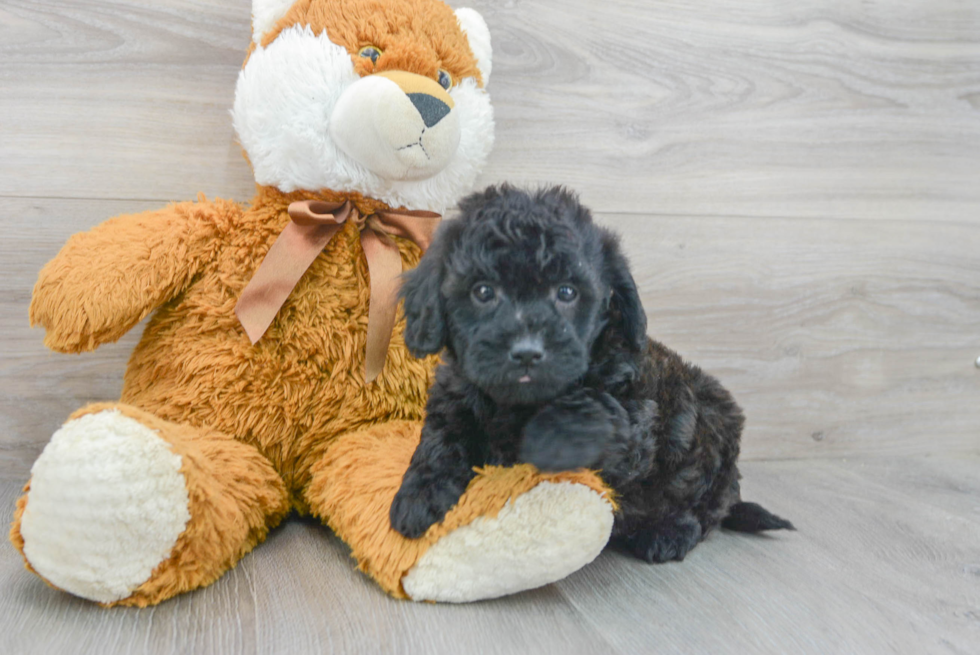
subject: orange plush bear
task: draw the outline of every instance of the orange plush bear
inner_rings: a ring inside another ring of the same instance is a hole
[[[392,294],[399,272],[418,263],[437,216],[469,191],[492,146],[493,117],[485,86],[491,71],[490,37],[483,19],[472,9],[453,10],[436,0],[254,0],[252,44],[238,82],[232,119],[259,186],[250,205],[202,198],[156,211],[117,217],[73,238],[41,272],[31,306],[31,321],[44,327],[49,348],[76,354],[115,340],[155,310],[128,365],[121,400],[81,408],[57,431],[37,461],[18,505],[11,537],[31,569],[53,586],[100,603],[145,606],[211,583],[231,567],[292,510],[320,518],[348,543],[361,568],[392,595],[420,600],[466,601],[503,595],[558,580],[594,559],[609,537],[613,508],[600,479],[590,472],[544,475],[528,466],[483,469],[448,516],[419,540],[407,540],[391,529],[387,512],[418,440],[434,360],[414,360],[406,350]]]

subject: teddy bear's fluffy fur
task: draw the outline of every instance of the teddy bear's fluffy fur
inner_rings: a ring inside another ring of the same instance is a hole
[[[634,282],[614,234],[593,224],[590,214],[573,195],[559,188],[532,193],[505,186],[473,195],[461,202],[461,218],[444,228],[403,289],[407,319],[406,342],[417,355],[447,350],[429,400],[423,436],[390,511],[393,526],[408,537],[418,536],[455,504],[473,475],[473,466],[527,462],[549,471],[595,467],[618,494],[619,504],[613,534],[638,557],[651,562],[680,559],[724,519],[726,527],[750,531],[792,527],[786,521],[740,499],[737,465],[743,414],[729,393],[714,379],[646,335],[646,320]]]

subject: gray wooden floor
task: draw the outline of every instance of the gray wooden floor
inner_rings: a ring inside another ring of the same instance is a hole
[[[654,335],[721,378],[747,410],[744,495],[794,520],[800,531],[768,538],[715,533],[682,563],[648,567],[614,551],[560,583],[514,597],[462,607],[392,601],[353,568],[342,543],[316,524],[292,520],[214,586],[146,610],[105,610],[48,589],[26,572],[10,544],[0,543],[0,653],[348,653],[403,652],[978,653],[980,645],[980,371],[973,363],[980,354],[980,4],[974,0],[619,1],[521,0],[467,2],[484,12],[495,42],[492,94],[498,116],[497,145],[482,181],[563,182],[579,191],[601,220],[624,233]],[[81,403],[118,397],[124,365],[138,333],[81,358],[50,354],[27,324],[27,305],[36,273],[70,235],[112,216],[206,194],[248,200],[254,188],[232,133],[228,111],[249,34],[248,0],[0,0],[0,331],[0,512],[9,511],[33,461],[57,426]]]
[[[745,493],[798,522],[798,533],[770,538],[714,533],[682,562],[652,567],[616,552],[604,552],[596,562],[557,584],[509,598],[463,606],[421,604],[393,601],[351,567],[344,544],[314,523],[290,521],[214,586],[145,610],[120,609],[108,611],[47,588],[23,571],[11,545],[0,546],[3,622],[11,653],[136,652],[237,653],[654,653],[976,653],[980,628],[980,456],[746,462]],[[12,503],[17,484],[0,485],[0,502]]]

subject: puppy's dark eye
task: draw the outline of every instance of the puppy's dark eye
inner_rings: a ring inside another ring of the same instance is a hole
[[[452,86],[452,77],[447,71],[443,70],[439,70],[438,75],[438,81],[441,86],[447,90]]]
[[[495,292],[494,288],[486,284],[481,283],[473,286],[472,293],[474,299],[481,303],[487,303],[491,301],[495,298]]]
[[[376,64],[378,60],[382,53],[381,50],[374,46],[364,46],[358,51],[358,55],[362,57],[369,58],[372,62]]]
[[[571,285],[563,285],[557,288],[556,296],[559,301],[568,303],[576,299],[578,295],[578,291]]]

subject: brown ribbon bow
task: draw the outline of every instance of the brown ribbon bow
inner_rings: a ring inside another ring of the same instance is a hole
[[[361,242],[367,261],[371,284],[365,364],[365,380],[370,382],[377,378],[384,366],[396,315],[398,278],[402,271],[401,258],[396,244],[388,237],[392,235],[410,239],[425,252],[442,217],[435,212],[382,210],[369,216],[360,217],[357,210],[349,201],[342,203],[307,200],[290,203],[288,210],[291,220],[274,243],[253,277],[245,287],[234,310],[253,345],[263,336],[289,295],[309,267],[346,221],[353,221],[361,226]]]

